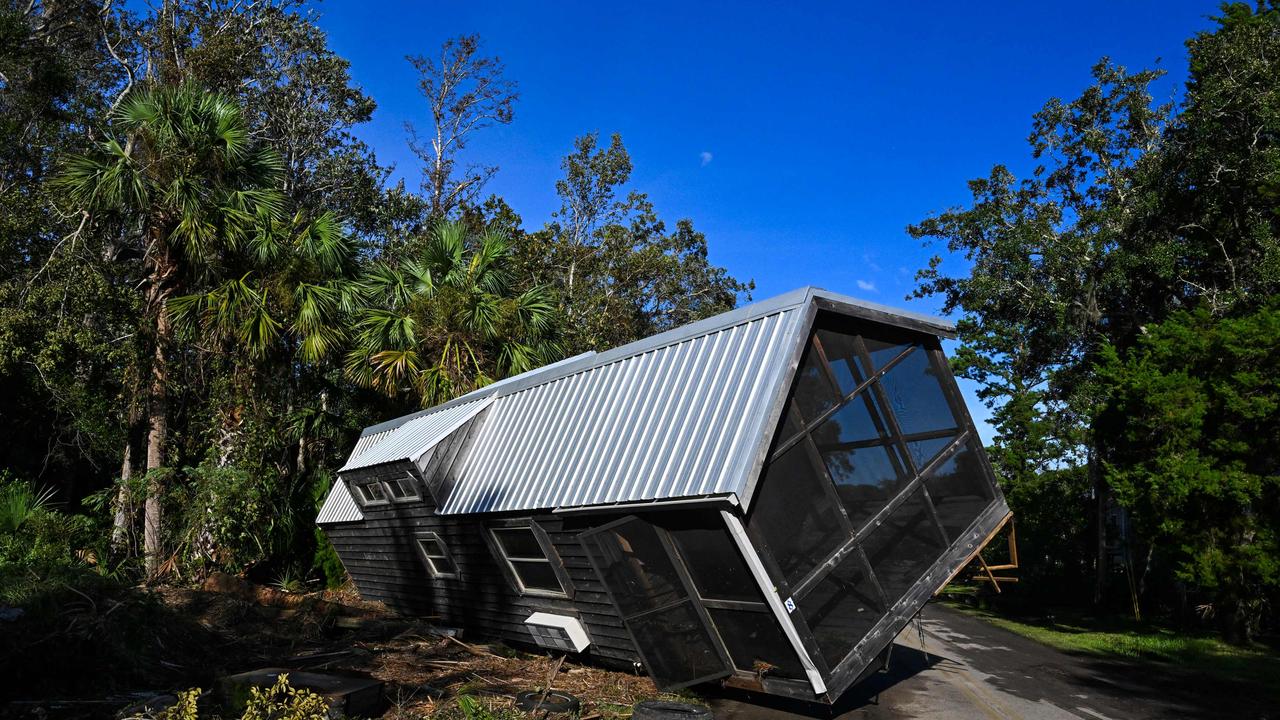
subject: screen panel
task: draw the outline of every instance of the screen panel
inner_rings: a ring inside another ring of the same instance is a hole
[[[623,622],[631,635],[650,675],[660,689],[673,689],[732,674],[731,666],[700,607],[691,594],[691,582],[685,575],[663,530],[635,516],[581,534],[580,539],[597,573],[622,617]]]
[[[830,573],[823,578],[799,603],[799,610],[807,621],[825,660],[830,667],[837,665],[878,622],[885,609],[878,592],[863,568],[861,558],[854,554],[846,558]]]
[[[747,527],[781,581],[778,591],[790,594],[807,633],[831,670],[909,593],[918,598],[923,577],[1000,497],[936,338],[820,310],[798,375],[788,398],[747,518]],[[828,387],[835,387],[836,403],[828,404]],[[817,388],[824,388],[821,404],[812,400]]]
[[[766,541],[782,572],[789,582],[797,583],[847,540],[850,531],[830,495],[830,485],[813,459],[805,441],[795,445],[769,464],[758,491],[749,523]]]
[[[994,489],[988,481],[976,441],[972,439],[959,447],[925,478],[925,486],[928,490],[940,522],[946,532],[949,539],[954,540],[960,537],[994,500]]]
[[[945,547],[941,532],[931,513],[923,493],[917,489],[909,494],[888,516],[883,523],[871,531],[863,545],[872,569],[890,604],[894,604],[914,586],[941,555]]]

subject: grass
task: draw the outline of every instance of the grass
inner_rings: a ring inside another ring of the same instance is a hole
[[[950,606],[979,617],[992,624],[1062,651],[1138,663],[1171,664],[1188,671],[1228,681],[1245,682],[1280,699],[1280,650],[1260,643],[1244,646],[1231,645],[1212,635],[1183,632],[1149,623],[1138,623],[1124,618],[1099,618],[1076,613],[1063,613],[1042,620],[1016,619],[956,602],[950,596],[944,600]]]

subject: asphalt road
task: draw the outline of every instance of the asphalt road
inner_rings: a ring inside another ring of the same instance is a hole
[[[942,605],[930,604],[923,613],[924,644],[914,623],[897,638],[888,671],[874,676],[850,691],[834,708],[741,695],[728,695],[711,700],[717,720],[800,720],[804,718],[896,720],[902,718],[950,718],[1054,720],[1076,718],[1087,720],[1134,720],[1150,718],[1280,718],[1280,711],[1237,684],[1216,682],[1171,667],[1159,669],[1061,652]]]

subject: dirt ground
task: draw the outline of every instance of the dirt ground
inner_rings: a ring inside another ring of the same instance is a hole
[[[108,717],[138,699],[193,687],[208,688],[220,676],[267,667],[361,675],[384,681],[388,706],[384,717],[405,718],[427,716],[455,705],[458,695],[473,695],[494,706],[507,706],[514,693],[551,687],[580,697],[583,720],[627,716],[633,703],[660,695],[648,677],[578,664],[549,654],[538,654],[489,643],[464,635],[456,637],[427,619],[402,617],[379,604],[361,600],[352,592],[293,594],[253,585],[229,576],[214,576],[201,590],[167,587],[131,590],[146,595],[145,599],[92,601],[59,616],[70,630],[96,627],[100,643],[111,642],[123,632],[108,626],[130,623],[129,612],[112,612],[129,602],[158,606],[160,621],[144,621],[149,627],[130,627],[123,634],[147,634],[141,667],[112,668],[120,663],[104,659],[92,669],[66,668],[65,683],[50,677],[0,693],[0,718],[55,718]],[[40,646],[52,649],[61,647],[56,636],[39,638]]]

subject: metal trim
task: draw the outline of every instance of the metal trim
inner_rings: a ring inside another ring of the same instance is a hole
[[[672,499],[657,499],[633,502],[579,506],[558,507],[551,510],[554,514],[567,515],[611,514],[615,512],[636,512],[648,510],[706,506],[713,507],[723,505],[731,507],[739,507],[736,495],[732,493],[720,494]]]
[[[740,519],[735,515],[727,511],[720,511],[730,533],[747,563],[768,605],[799,658],[816,696],[821,696],[827,692],[827,687],[817,667],[808,652],[779,595],[752,544]]]

